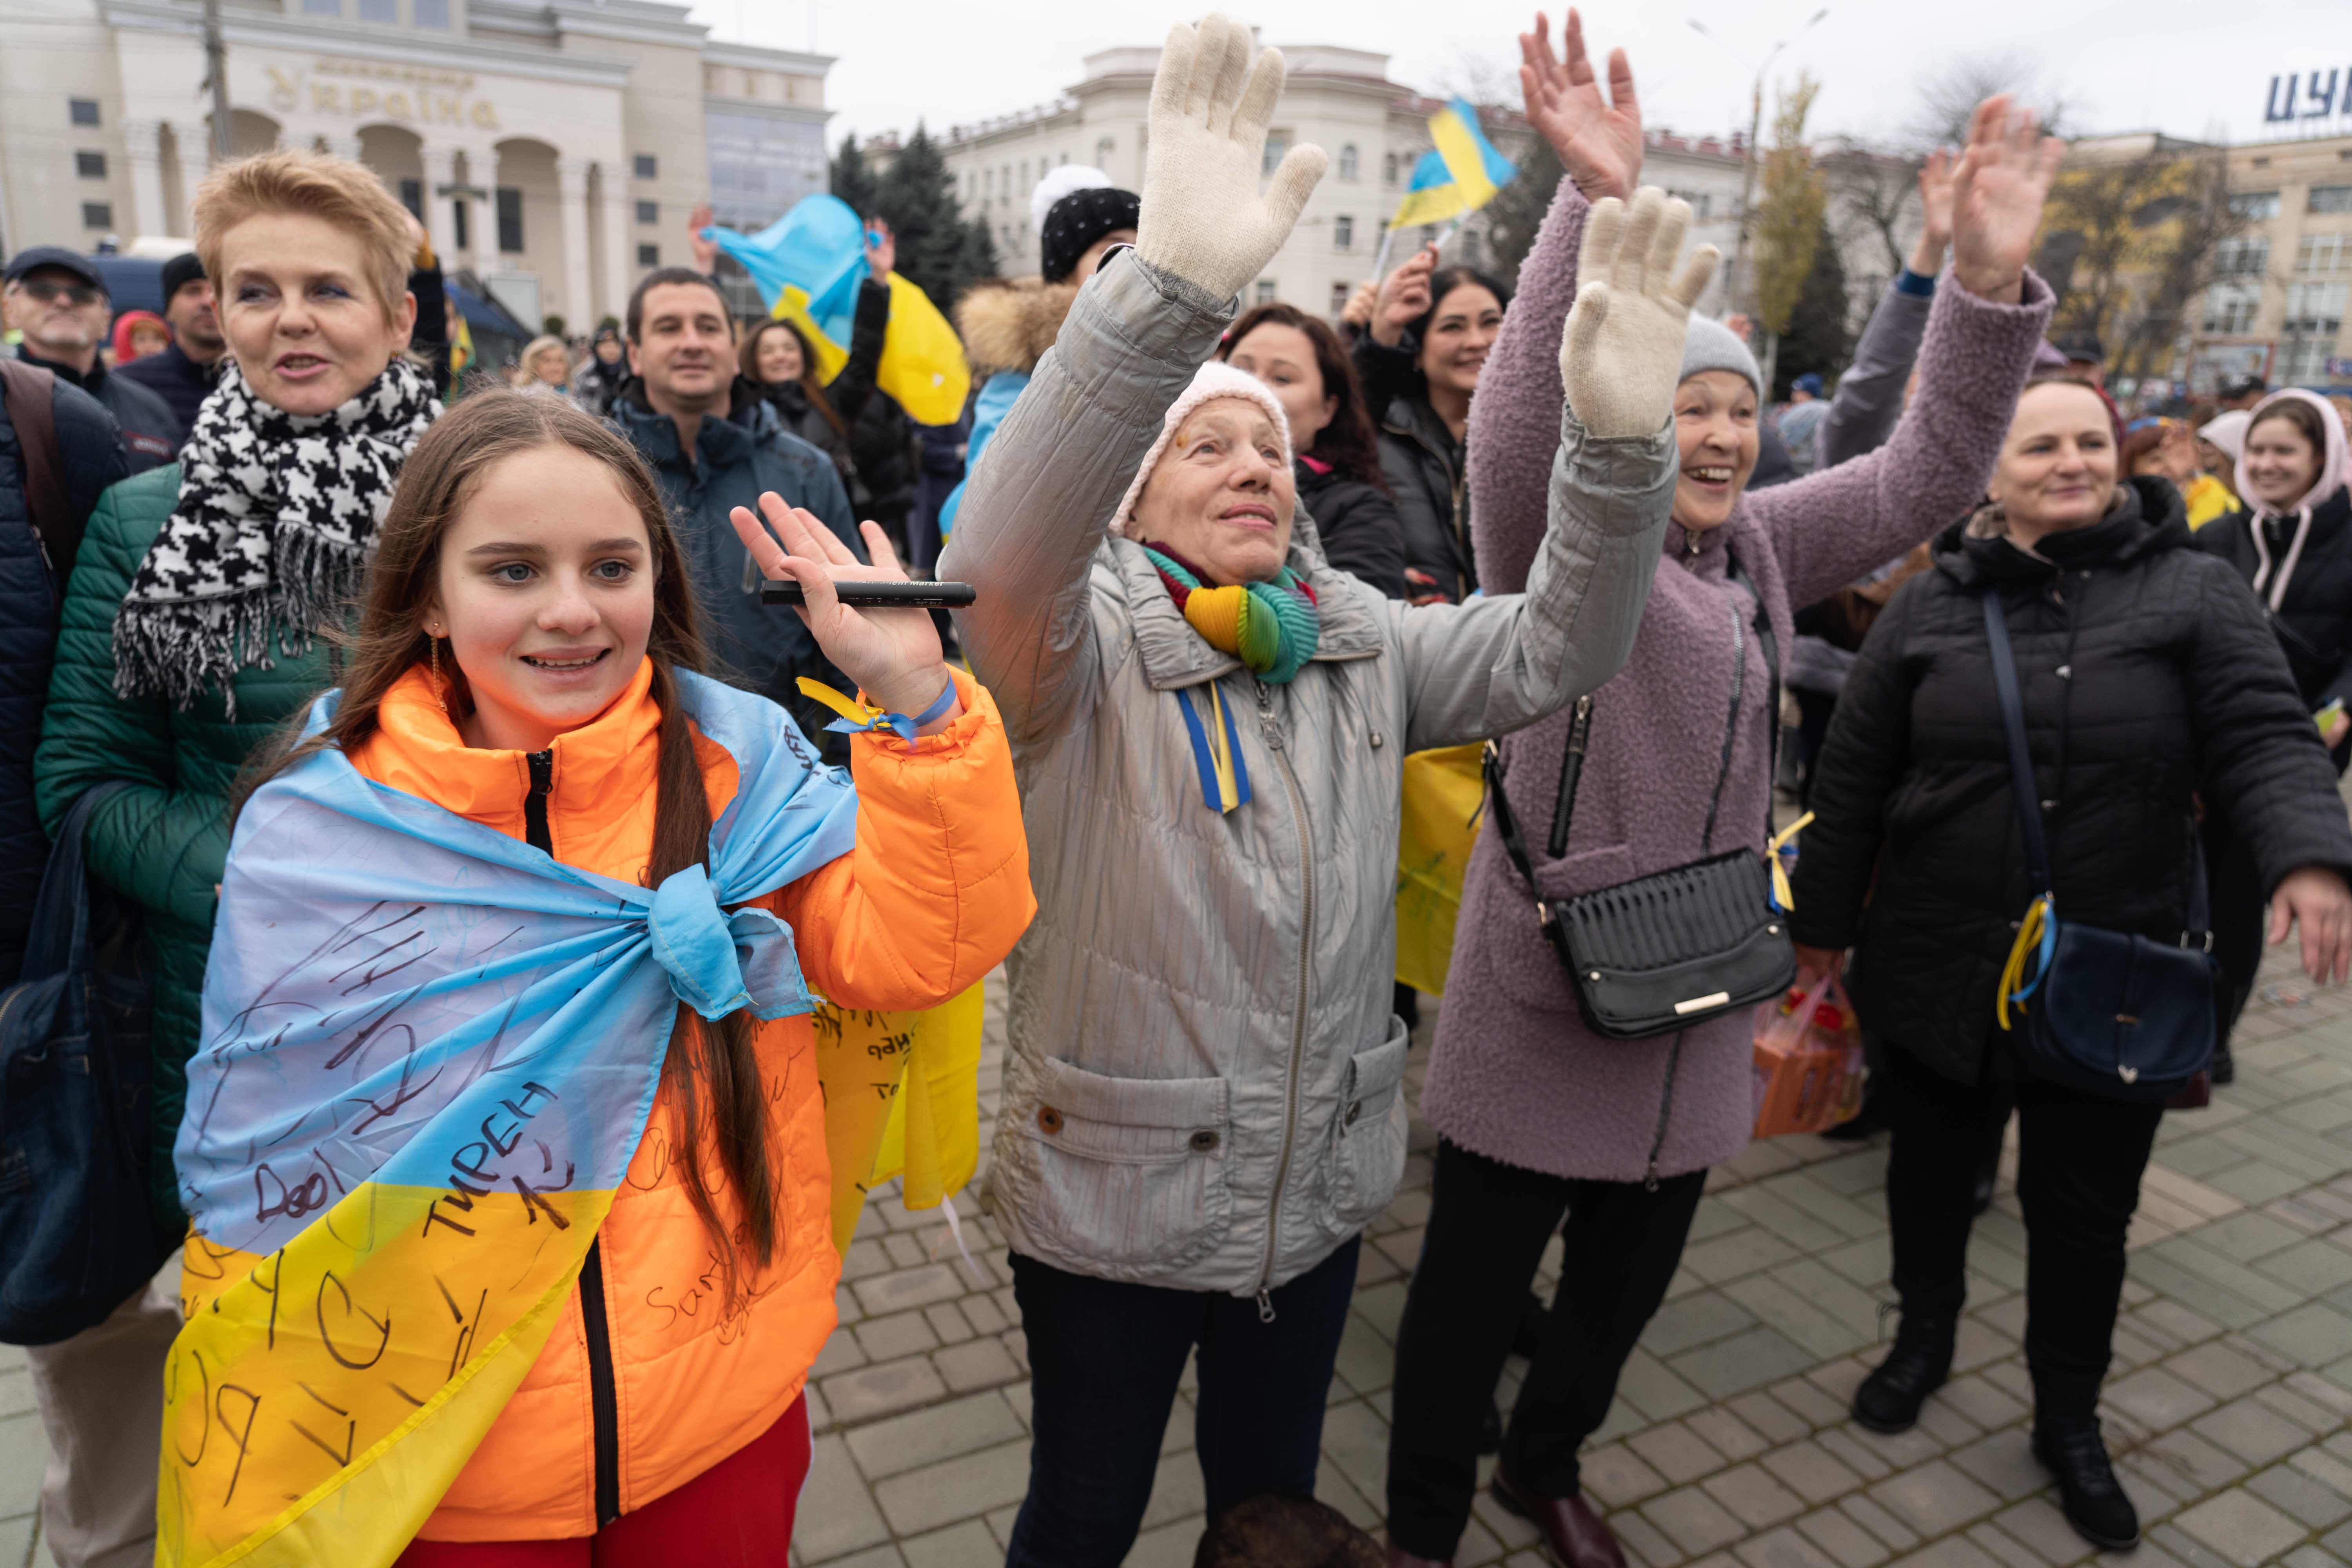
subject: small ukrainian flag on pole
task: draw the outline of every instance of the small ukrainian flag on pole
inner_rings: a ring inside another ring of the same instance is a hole
[[[1391,220],[1391,229],[1444,222],[1479,209],[1517,175],[1516,166],[1486,142],[1474,107],[1458,96],[1427,121],[1433,146],[1416,164],[1403,199]]]

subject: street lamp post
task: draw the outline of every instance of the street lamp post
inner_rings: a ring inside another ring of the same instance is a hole
[[[1746,262],[1749,238],[1757,163],[1757,145],[1760,132],[1762,82],[1773,60],[1829,15],[1825,5],[1792,33],[1774,44],[1760,63],[1754,62],[1696,19],[1689,19],[1689,26],[1731,56],[1752,73],[1751,120],[1744,152],[1742,195],[1734,257],[1725,277],[1725,300],[1737,310],[1741,304],[1738,289],[1748,283]]]

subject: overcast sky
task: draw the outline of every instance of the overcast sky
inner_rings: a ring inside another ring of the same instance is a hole
[[[1774,83],[1807,68],[1824,84],[1811,123],[1816,131],[1882,138],[1913,122],[1918,81],[1958,58],[2013,55],[2039,61],[2043,89],[2066,100],[2076,129],[2108,132],[2156,128],[2179,136],[2278,140],[2283,128],[2263,126],[2264,95],[2273,74],[2336,69],[2352,78],[2352,8],[2336,0],[2220,5],[2206,0],[1831,0],[1829,16],[1779,59]],[[830,136],[909,129],[921,118],[935,129],[1047,101],[1082,75],[1081,57],[1102,47],[1158,41],[1188,6],[1139,0],[699,0],[694,14],[724,37],[832,54]],[[1717,133],[1746,123],[1749,71],[1685,25],[1696,18],[1754,60],[1819,10],[1821,0],[1601,0],[1583,8],[1589,39],[1628,48],[1650,126]],[[1254,0],[1233,8],[1270,43],[1325,42],[1390,52],[1391,79],[1426,91],[1458,89],[1485,80],[1515,82],[1516,34],[1532,16],[1524,0]],[[2337,116],[2329,129],[2352,132],[2352,120]]]

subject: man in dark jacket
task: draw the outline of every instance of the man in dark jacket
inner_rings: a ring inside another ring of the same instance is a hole
[[[706,613],[713,653],[724,673],[784,706],[813,738],[834,715],[798,692],[796,678],[809,676],[846,691],[846,679],[822,655],[795,610],[761,605],[760,574],[728,520],[735,506],[757,510],[758,496],[769,490],[816,515],[861,561],[866,558],[838,471],[824,452],[783,430],[772,405],[735,374],[736,361],[726,303],[711,278],[683,268],[665,268],[647,275],[629,301],[626,323],[631,376],[614,402],[610,418],[651,466],[668,502]]]
[[[186,252],[164,263],[161,275],[165,321],[172,332],[172,342],[163,351],[117,367],[112,375],[145,385],[165,399],[185,430],[193,432],[198,409],[214,386],[226,348],[217,320],[212,286],[194,254]]]
[[[161,395],[149,388],[110,374],[98,353],[111,321],[111,306],[103,279],[85,257],[61,247],[36,247],[16,254],[4,270],[8,321],[24,333],[17,357],[54,374],[98,400],[115,418],[131,471],[138,472],[173,460],[186,435],[185,426]]]
[[[26,431],[17,428],[15,390],[0,406],[0,985],[16,982],[49,846],[35,805],[32,765],[40,732],[58,627],[58,598],[74,561],[46,546],[35,529]],[[102,491],[128,472],[122,444],[113,419],[95,399],[60,377],[26,377],[28,395],[49,398],[53,469],[62,488],[64,507],[75,539]]]

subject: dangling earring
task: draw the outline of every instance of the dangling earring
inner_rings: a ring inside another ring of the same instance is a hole
[[[428,643],[434,696],[446,713],[447,705],[446,693],[442,680],[438,652],[439,627],[428,627]]]

